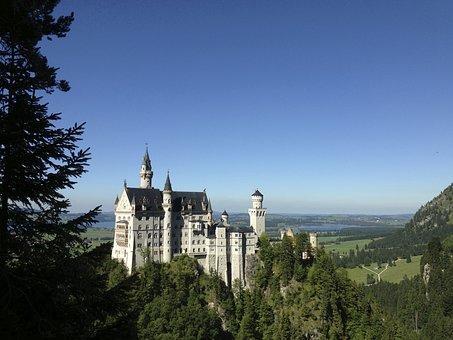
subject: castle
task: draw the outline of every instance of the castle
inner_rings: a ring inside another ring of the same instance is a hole
[[[250,218],[250,227],[230,226],[228,213],[224,210],[219,221],[214,221],[211,203],[205,191],[197,192],[174,191],[168,173],[163,191],[153,187],[152,182],[153,174],[149,154],[146,148],[140,172],[140,188],[128,187],[125,181],[123,191],[115,200],[115,228],[112,258],[123,261],[129,272],[143,265],[146,261],[169,262],[175,256],[185,254],[196,259],[206,273],[214,271],[229,285],[238,279],[243,285],[247,285],[246,270],[257,251],[258,237],[265,232],[265,224],[266,208],[263,208],[263,196],[257,189],[251,196],[252,206],[248,211]]]

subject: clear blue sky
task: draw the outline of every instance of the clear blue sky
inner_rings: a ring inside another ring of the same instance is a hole
[[[50,109],[64,112],[64,124],[87,121],[87,129],[83,144],[92,147],[92,159],[89,171],[68,194],[73,203],[72,211],[81,211],[102,203],[104,211],[111,211],[116,194],[121,190],[124,178],[131,185],[138,185],[138,173],[145,142],[149,143],[156,187],[163,187],[166,170],[170,169],[174,190],[208,190],[215,210],[246,211],[251,193],[258,187],[265,194],[265,204],[271,212],[327,213],[411,213],[453,181],[453,6],[450,1],[136,1],[62,1],[57,13],[75,12],[75,21],[67,38],[43,44],[51,64],[61,67],[60,75],[71,82],[72,91],[51,96]]]

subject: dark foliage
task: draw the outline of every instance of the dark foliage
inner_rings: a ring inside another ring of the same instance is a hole
[[[60,38],[66,36],[74,15],[53,18],[52,13],[58,1],[44,1],[5,0],[0,2],[0,286],[1,330],[6,334],[21,336],[50,336],[76,334],[81,335],[80,329],[89,329],[85,322],[91,322],[98,309],[95,303],[98,298],[96,285],[92,286],[90,264],[82,253],[85,249],[80,233],[94,221],[97,209],[71,221],[63,222],[59,217],[68,209],[70,202],[60,193],[63,189],[72,188],[76,179],[84,173],[89,157],[89,150],[80,150],[77,146],[83,132],[84,124],[77,124],[68,128],[57,127],[61,113],[49,113],[42,95],[50,95],[54,90],[69,91],[68,81],[57,79],[57,68],[48,65],[47,59],[41,52],[39,44],[42,39]]]

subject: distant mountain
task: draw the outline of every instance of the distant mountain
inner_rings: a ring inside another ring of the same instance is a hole
[[[420,208],[415,214],[411,220],[407,223],[406,228],[407,232],[423,233],[433,231],[439,228],[442,228],[449,225],[453,227],[453,182],[435,198]]]
[[[433,199],[421,207],[414,215],[410,221],[406,224],[404,229],[400,230],[396,233],[375,241],[370,244],[370,248],[378,248],[399,247],[409,245],[423,244],[428,242],[434,237],[444,238],[453,232],[453,182]]]

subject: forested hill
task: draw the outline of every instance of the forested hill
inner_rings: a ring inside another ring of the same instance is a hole
[[[370,244],[370,248],[376,248],[399,247],[409,245],[423,244],[428,242],[435,237],[445,238],[449,234],[453,233],[453,182],[436,197],[424,205],[416,212],[411,220],[406,224],[405,228],[391,235],[375,241]]]

